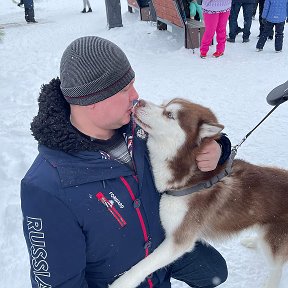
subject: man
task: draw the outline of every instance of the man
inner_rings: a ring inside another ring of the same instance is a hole
[[[87,288],[106,288],[118,276],[152,252],[163,241],[164,236],[159,217],[159,202],[160,196],[154,185],[146,144],[147,134],[130,119],[134,101],[139,98],[134,86],[135,75],[123,51],[113,43],[102,38],[89,36],[77,39],[69,45],[62,56],[60,68],[60,79],[54,79],[47,85],[43,85],[39,100],[39,111],[31,125],[32,132],[39,145],[39,154],[21,183],[21,204],[23,215],[23,228],[30,257],[32,287]],[[147,287],[170,288],[170,276],[183,281],[193,287],[214,287],[225,281],[227,276],[226,260],[211,246],[198,243],[195,249],[168,267],[155,272],[141,284],[141,288]],[[217,142],[207,145],[197,157],[199,169],[208,171],[216,167],[221,150]],[[224,136],[219,140],[222,147],[221,163],[226,160],[230,153],[230,140]]]
[[[244,21],[244,26],[241,32],[243,32],[243,43],[246,43],[250,41],[249,36],[250,38],[250,29],[251,29],[253,13],[256,1],[257,0],[232,0],[232,4],[229,19],[229,38],[227,38],[227,41],[234,44],[236,36],[239,32],[239,28],[237,20],[241,8],[242,6]]]

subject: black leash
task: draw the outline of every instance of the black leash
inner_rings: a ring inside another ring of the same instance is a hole
[[[263,123],[266,118],[271,115],[274,110],[283,103],[288,100],[288,81],[286,81],[286,82],[276,87],[271,91],[269,93],[266,98],[268,104],[275,106],[250,132],[243,138],[239,144],[232,147],[232,151],[234,151],[236,156],[237,150],[250,135]]]
[[[240,143],[232,147],[232,151],[236,151],[235,152],[234,158],[235,157],[238,149],[247,139],[265,120],[273,113],[275,109],[281,105],[279,104],[277,105],[271,110],[270,111],[254,128],[248,133],[246,135],[240,142]]]

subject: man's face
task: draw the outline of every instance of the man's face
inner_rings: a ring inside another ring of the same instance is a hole
[[[134,80],[132,80],[125,88],[116,94],[102,101],[92,105],[93,109],[91,110],[92,114],[93,123],[98,127],[102,129],[117,129],[128,123],[129,123],[133,105],[133,101],[137,100],[139,96],[137,92],[134,87]]]

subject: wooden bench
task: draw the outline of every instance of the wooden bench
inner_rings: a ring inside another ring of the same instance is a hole
[[[185,48],[190,49],[200,48],[202,38],[205,31],[205,27],[204,23],[196,20],[191,19],[187,19],[187,22],[185,26]]]
[[[152,0],[156,12],[157,18],[157,30],[167,30],[167,25],[176,26],[176,27],[184,29],[184,36],[185,34],[184,45],[186,49],[192,49],[199,48],[205,29],[204,23],[196,20],[187,18],[183,2],[183,0]]]
[[[184,44],[185,48],[192,49],[199,48],[205,29],[204,23],[193,19],[187,18],[185,9],[187,9],[187,0],[127,0],[128,4],[128,10],[131,14],[134,10],[138,10],[142,21],[152,21],[157,22],[157,30],[167,30],[167,25],[171,26],[173,32],[173,27],[181,28],[184,29],[184,36],[185,34]]]
[[[128,4],[128,11],[131,13],[135,12],[132,10],[135,10],[139,11],[140,19],[142,21],[151,21],[151,17],[150,8],[148,3],[147,1],[142,1],[145,3],[143,5],[141,1],[133,0],[127,0]]]

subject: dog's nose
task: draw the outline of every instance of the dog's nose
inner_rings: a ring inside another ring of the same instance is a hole
[[[138,106],[141,107],[145,107],[146,103],[144,99],[143,101],[142,99],[138,101]]]

